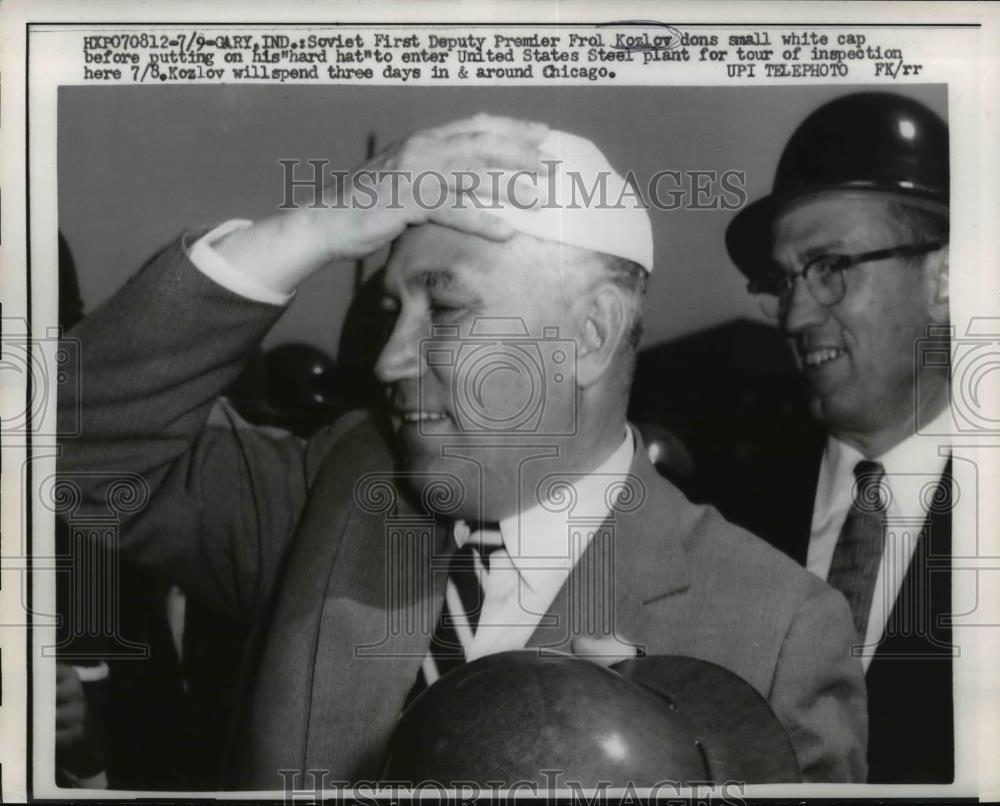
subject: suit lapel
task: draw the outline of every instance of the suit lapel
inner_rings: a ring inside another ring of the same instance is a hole
[[[638,497],[628,504],[625,496],[600,526],[529,641],[528,646],[569,652],[575,636],[614,636],[624,641],[641,645],[649,652],[657,651],[663,638],[663,612],[654,613],[649,606],[671,596],[683,594],[690,587],[690,568],[681,543],[683,531],[682,512],[691,509],[689,502],[671,485],[659,476],[647,458],[640,436],[633,428],[636,448],[630,471],[629,485]],[[569,528],[575,528],[571,516]]]
[[[782,495],[778,511],[785,510],[788,524],[787,530],[788,540],[778,546],[804,567],[807,562],[817,488],[825,444],[825,439],[809,445],[805,460],[801,466],[799,478],[789,479],[790,484],[798,487],[798,493]]]
[[[952,661],[951,600],[951,536],[952,466],[949,458],[886,626],[886,633],[866,674],[869,704],[869,782],[952,782],[954,775],[954,726]]]
[[[936,622],[951,614],[951,507],[952,463],[950,457],[934,494],[913,555],[887,622],[886,636],[873,659],[873,663],[893,656],[934,655],[950,654],[951,631],[950,624]]]
[[[380,516],[355,511],[344,537],[344,556],[335,564],[328,588],[318,642],[315,673],[329,678],[327,684],[314,686],[313,715],[309,730],[307,765],[353,776],[377,775],[388,738],[403,707],[404,700],[414,682],[438,618],[446,583],[448,559],[455,549],[449,523],[424,516],[401,499],[397,509]]]

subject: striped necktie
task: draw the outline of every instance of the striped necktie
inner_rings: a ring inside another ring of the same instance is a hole
[[[843,593],[848,601],[860,640],[864,640],[878,572],[884,549],[884,517],[887,504],[887,491],[881,489],[886,472],[880,463],[862,460],[854,468],[855,482],[853,490],[853,502],[838,539],[827,580],[829,584]]]
[[[498,524],[478,524],[471,528],[469,536],[451,558],[444,601],[439,619],[415,683],[406,700],[407,705],[418,694],[442,676],[466,663],[478,625],[484,601],[491,554],[504,547]],[[468,528],[461,521],[456,524],[456,531]]]

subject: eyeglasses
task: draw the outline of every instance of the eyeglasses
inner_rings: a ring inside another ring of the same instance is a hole
[[[846,292],[845,271],[863,263],[879,261],[895,257],[915,257],[935,251],[945,245],[939,241],[919,244],[909,244],[853,255],[830,253],[820,255],[808,261],[800,273],[790,274],[775,267],[748,283],[748,291],[756,296],[761,309],[768,318],[777,319],[786,311],[797,281],[800,276],[805,282],[808,290],[817,303],[826,307],[834,306],[842,300]]]

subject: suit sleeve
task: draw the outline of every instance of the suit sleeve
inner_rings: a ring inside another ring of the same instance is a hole
[[[118,546],[127,560],[166,577],[226,617],[244,619],[265,598],[306,497],[306,444],[279,430],[251,428],[216,398],[237,377],[248,355],[285,309],[280,306],[251,301],[223,288],[199,272],[188,260],[184,239],[159,252],[123,289],[67,335],[77,341],[80,360],[59,401],[59,418],[80,423],[80,435],[64,439],[59,464],[60,482],[75,490],[79,500],[73,518],[119,518]],[[123,498],[137,505],[121,507],[123,485],[128,491]]]
[[[822,584],[814,595],[807,599],[792,621],[783,642],[769,699],[776,714],[785,726],[796,753],[804,781],[829,782],[864,782],[866,778],[867,706],[863,669],[859,659],[851,657],[850,650],[856,639],[847,603],[838,592]]]

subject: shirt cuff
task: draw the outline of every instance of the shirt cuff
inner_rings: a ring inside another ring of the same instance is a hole
[[[78,666],[74,665],[73,668],[82,683],[91,683],[103,681],[109,677],[109,668],[105,662],[101,661],[96,666]]]
[[[107,772],[102,770],[92,775],[86,776],[78,776],[64,769],[60,769],[61,774],[65,776],[66,780],[70,787],[74,788],[89,789],[109,789],[107,776]]]
[[[286,305],[294,295],[280,292],[244,275],[241,271],[213,249],[212,244],[234,231],[251,226],[252,222],[244,219],[232,219],[219,225],[200,238],[189,250],[188,259],[202,274],[228,290],[253,301],[275,305]]]

